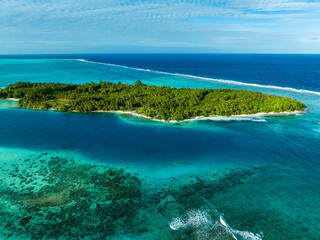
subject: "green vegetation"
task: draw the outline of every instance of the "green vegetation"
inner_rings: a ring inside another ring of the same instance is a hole
[[[0,90],[0,98],[20,98],[19,102],[19,106],[25,108],[49,110],[87,112],[102,110],[103,111],[132,111],[153,118],[167,120],[175,120],[179,121],[198,116],[207,116],[214,115],[225,116],[245,114],[253,114],[263,112],[288,112],[298,110],[304,110],[306,106],[302,103],[290,98],[265,94],[258,92],[241,90],[225,89],[207,89],[173,88],[165,86],[161,87],[143,84],[139,81],[132,85],[117,83],[103,82],[97,83],[88,83],[83,85],[52,83],[39,83],[21,82],[11,85],[4,89]]]

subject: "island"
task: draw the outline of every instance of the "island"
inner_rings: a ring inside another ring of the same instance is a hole
[[[260,92],[236,89],[179,88],[175,88],[167,86],[160,86],[146,85],[139,80],[133,84],[127,84],[106,82],[79,84],[45,83],[18,82],[0,90],[0,98],[5,99],[19,99],[18,103],[21,108],[44,110],[53,110],[65,112],[119,112],[139,115],[154,120],[170,122],[175,121],[180,121],[212,116],[222,116],[245,115],[264,113],[291,113],[297,111],[302,111],[306,108],[305,104],[289,97],[284,97],[266,94]]]

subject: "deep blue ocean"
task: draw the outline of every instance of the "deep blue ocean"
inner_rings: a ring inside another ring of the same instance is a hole
[[[19,109],[14,101],[0,100],[0,162],[17,161],[25,156],[44,152],[59,156],[67,155],[86,160],[95,164],[102,164],[126,168],[142,177],[147,182],[146,193],[150,194],[160,188],[166,188],[168,182],[173,181],[179,187],[188,184],[188,177],[209,179],[209,185],[198,189],[198,193],[205,198],[207,203],[200,207],[190,202],[182,207],[167,206],[166,213],[161,216],[142,214],[146,225],[145,232],[130,233],[130,237],[119,233],[114,239],[179,239],[180,228],[173,229],[171,223],[180,218],[192,226],[200,219],[192,213],[199,211],[206,217],[205,209],[213,206],[228,224],[227,228],[239,239],[320,239],[320,55],[207,54],[79,54],[75,55],[20,55],[0,57],[0,88],[19,81],[78,83],[105,81],[132,83],[139,79],[144,83],[161,86],[166,85],[173,87],[239,88],[283,96],[288,96],[304,102],[308,108],[304,114],[273,117],[224,117],[181,123],[159,123],[133,116],[107,113],[87,114],[65,113]],[[209,229],[220,220],[211,218],[204,229]],[[218,186],[214,176],[222,176]],[[197,239],[208,239],[202,236]],[[244,176],[243,172],[251,174]]]
[[[197,76],[218,79],[238,81],[248,83],[254,83],[266,85],[273,85],[287,87],[299,88],[318,91],[320,90],[320,55],[286,54],[75,54],[70,55],[22,55],[0,56],[0,58],[39,59],[47,58],[62,59],[84,59],[91,61],[114,64],[132,67],[159,71]]]

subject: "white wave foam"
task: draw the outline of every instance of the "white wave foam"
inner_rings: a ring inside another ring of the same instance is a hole
[[[288,87],[283,87],[271,85],[266,85],[251,83],[247,83],[231,80],[219,79],[203,77],[185,74],[176,73],[172,73],[154,70],[138,68],[115,64],[98,62],[85,60],[86,59],[74,59],[74,60],[88,63],[99,64],[103,65],[119,67],[134,70],[157,73],[167,75],[183,77],[188,78],[198,79],[202,80],[219,82],[224,83],[236,85],[241,85],[254,87],[261,88],[265,88],[282,90],[295,92],[302,93],[315,94],[320,96],[320,92],[313,91],[309,90],[299,89]]]
[[[203,120],[220,121],[245,121],[262,122],[267,122],[267,120],[263,118],[246,117],[231,117],[233,116],[227,117],[222,117],[219,116],[215,117],[207,117],[199,119],[199,120]]]
[[[247,231],[243,231],[237,230],[232,229],[223,217],[224,216],[220,215],[220,223],[228,229],[232,235],[236,240],[240,237],[243,239],[248,240],[262,240],[262,238],[259,234],[255,234],[251,232]]]
[[[206,226],[213,223],[212,222],[210,215],[206,212],[199,210],[192,210],[188,212],[187,213],[187,214],[181,218],[174,218],[169,225],[171,229],[176,230],[178,230],[182,228],[190,227],[197,228],[202,226]]]
[[[263,122],[267,122],[267,120],[263,117],[283,116],[299,115],[303,115],[307,112],[305,110],[303,111],[283,112],[276,113],[276,112],[259,113],[253,114],[243,114],[239,115],[223,116],[215,116],[215,115],[207,117],[195,118],[197,120],[202,120],[221,121],[250,121]]]
[[[248,240],[262,240],[262,236],[259,235],[261,234],[253,234],[253,233],[248,231],[244,231],[234,230],[234,233],[241,236],[243,239]]]
[[[237,240],[236,236],[234,235],[233,230],[228,224],[225,219],[224,219],[222,215],[221,214],[219,220],[221,224],[225,227],[235,240]]]
[[[262,236],[253,233],[248,231],[244,231],[236,230],[232,229],[220,213],[219,221],[213,221],[209,213],[205,211],[201,210],[190,210],[185,214],[177,218],[173,218],[169,224],[170,228],[176,231],[187,228],[191,228],[195,233],[198,239],[210,239],[211,235],[210,232],[214,232],[218,236],[225,236],[221,231],[221,235],[217,232],[222,229],[236,240],[240,239],[251,240],[262,240]]]

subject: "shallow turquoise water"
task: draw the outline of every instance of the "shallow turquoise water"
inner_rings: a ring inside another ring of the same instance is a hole
[[[222,214],[239,239],[258,239],[258,233],[262,239],[319,239],[320,223],[320,207],[318,203],[320,199],[320,95],[316,92],[310,92],[291,89],[253,86],[213,80],[178,76],[108,65],[90,63],[73,60],[12,60],[0,59],[0,87],[19,81],[62,82],[81,83],[100,80],[117,81],[132,83],[139,79],[144,83],[177,87],[206,87],[210,88],[225,87],[240,88],[291,97],[304,101],[308,108],[305,115],[276,117],[218,118],[177,124],[159,123],[127,115],[120,116],[116,114],[76,114],[26,110],[15,108],[16,103],[8,101],[0,101],[0,155],[2,164],[22,161],[26,155],[34,161],[45,151],[50,156],[70,157],[77,160],[84,159],[91,164],[100,164],[127,169],[127,171],[137,173],[144,182],[145,195],[150,197],[151,206],[141,207],[141,211],[136,216],[138,222],[143,218],[147,226],[145,230],[130,231],[130,239],[176,239],[174,234],[185,234],[183,229],[171,230],[169,224],[173,219],[182,216],[180,220],[190,218],[189,224],[197,219],[195,212],[201,211],[202,216],[217,211]],[[163,210],[161,217],[145,213],[154,211],[159,205]],[[115,239],[125,239],[126,229],[115,233]],[[197,198],[201,196],[200,204],[189,195],[190,188]],[[202,180],[193,185],[190,181],[190,177]],[[214,225],[214,220],[205,222],[209,226]],[[183,191],[187,194],[183,203]],[[8,183],[2,181],[3,188]]]

